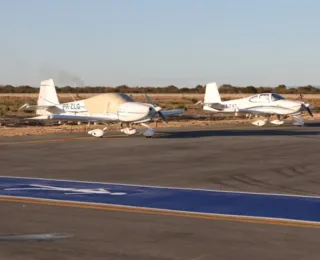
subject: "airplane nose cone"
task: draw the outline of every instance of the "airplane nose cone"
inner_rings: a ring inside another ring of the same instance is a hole
[[[311,108],[311,105],[309,103],[305,102],[301,102],[301,108],[304,109]]]
[[[306,110],[311,117],[313,117],[313,114],[311,110],[312,108],[310,104],[306,102],[302,102],[301,104],[301,108],[302,110]]]
[[[157,106],[154,108],[156,112],[159,112],[162,108],[159,106]]]
[[[311,108],[311,105],[309,103],[305,102],[304,105],[306,108]]]

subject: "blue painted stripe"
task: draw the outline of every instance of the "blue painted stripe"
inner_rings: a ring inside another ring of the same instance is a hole
[[[198,213],[221,214],[238,216],[258,217],[320,222],[320,197],[297,196],[273,194],[263,194],[239,192],[232,192],[209,190],[199,190],[175,188],[126,185],[122,184],[99,183],[29,178],[0,177],[0,196],[24,197],[68,201],[95,203],[149,208],[181,211]],[[42,188],[34,185],[42,185],[51,187]],[[50,190],[63,188],[67,190]]]

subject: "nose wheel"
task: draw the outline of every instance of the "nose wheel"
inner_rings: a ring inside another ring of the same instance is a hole
[[[148,124],[141,123],[141,125],[146,127],[147,128],[142,134],[147,138],[151,138],[153,137],[155,133],[154,129],[147,125]]]
[[[134,135],[135,135],[137,131],[136,128],[133,127],[133,124],[125,123],[127,124],[121,123],[121,125],[122,129],[120,131],[124,133],[129,136]],[[153,137],[155,133],[154,129],[147,125],[148,124],[140,123],[140,125],[145,127],[148,128],[141,133],[141,134],[147,138],[151,138]],[[125,124],[128,127],[124,127]]]
[[[301,117],[297,116],[293,116],[293,125],[299,126],[303,126],[304,125],[304,121]]]
[[[136,133],[136,128],[133,127],[133,124],[127,123],[121,123],[121,128],[123,129],[119,130],[129,136],[137,134]],[[126,125],[126,127],[123,126]]]

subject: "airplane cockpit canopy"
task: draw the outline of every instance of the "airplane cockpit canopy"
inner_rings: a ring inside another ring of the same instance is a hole
[[[283,100],[286,99],[282,96],[278,94],[273,93],[271,96],[271,100],[274,101]]]
[[[134,99],[129,96],[129,95],[122,93],[118,93],[118,95],[122,97],[126,102],[134,102]]]
[[[249,100],[249,101],[254,103],[259,102],[270,102],[270,94],[266,93],[262,93],[264,94],[259,94],[252,96]]]
[[[261,103],[272,102],[280,100],[284,100],[285,98],[278,94],[272,93],[261,93],[263,94],[259,94],[252,96],[249,100],[249,101],[254,103],[258,102]]]

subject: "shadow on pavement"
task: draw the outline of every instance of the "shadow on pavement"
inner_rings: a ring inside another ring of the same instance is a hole
[[[156,138],[195,138],[217,136],[311,136],[315,137],[316,135],[320,140],[320,123],[309,123],[304,126],[300,127],[295,127],[295,129],[287,129],[293,126],[281,126],[277,129],[273,128],[268,129],[268,128],[242,129],[236,129],[232,130],[228,129],[226,130],[222,129],[198,130],[193,130],[172,132],[168,131],[165,135],[163,135]]]

